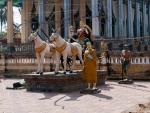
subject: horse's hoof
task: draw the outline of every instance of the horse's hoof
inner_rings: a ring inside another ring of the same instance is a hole
[[[57,74],[59,73],[55,71],[55,74]]]
[[[36,74],[40,74],[40,72],[36,72]]]
[[[64,71],[63,74],[66,74],[66,71]]]
[[[41,75],[43,75],[43,72],[38,73]]]
[[[70,69],[70,73],[73,73],[72,69],[71,71]]]

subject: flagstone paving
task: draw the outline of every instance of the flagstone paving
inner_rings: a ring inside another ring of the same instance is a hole
[[[5,88],[7,87],[11,87],[14,82],[18,81],[22,81],[23,80],[11,79],[2,79],[0,83],[0,113],[120,113],[136,105],[137,104],[144,103],[150,100],[150,82],[136,82],[132,85],[128,85],[118,84],[117,81],[108,81],[107,80],[106,85],[99,87],[102,91],[101,93],[92,95],[87,94],[85,95],[81,94],[77,91],[69,93],[56,93],[52,92],[48,93],[40,92],[28,92],[24,89],[18,90],[9,90]]]

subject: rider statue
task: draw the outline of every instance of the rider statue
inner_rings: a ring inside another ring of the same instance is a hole
[[[80,22],[80,29],[77,30],[77,34],[79,39],[79,43],[81,44],[83,48],[83,53],[85,51],[87,47],[86,48],[86,43],[89,42],[92,44],[93,44],[92,40],[91,39],[91,30],[89,26],[83,23],[85,22],[81,21]]]

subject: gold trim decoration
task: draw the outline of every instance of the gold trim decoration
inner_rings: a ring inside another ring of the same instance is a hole
[[[50,49],[50,52],[54,53],[56,51],[56,47],[55,47],[51,45],[49,45]]]
[[[46,48],[46,43],[44,43],[39,47],[35,48],[36,53],[40,53],[39,54]]]
[[[62,46],[58,47],[56,47],[56,51],[60,53],[62,53],[66,47],[67,45],[66,41]]]

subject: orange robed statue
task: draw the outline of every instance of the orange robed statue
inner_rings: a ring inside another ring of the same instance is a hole
[[[88,89],[91,89],[91,84],[93,84],[93,85],[92,89],[96,89],[97,78],[96,63],[96,53],[94,49],[92,47],[91,43],[89,42],[86,43],[87,48],[84,53],[84,66],[83,75],[83,79],[87,82],[88,86]]]

